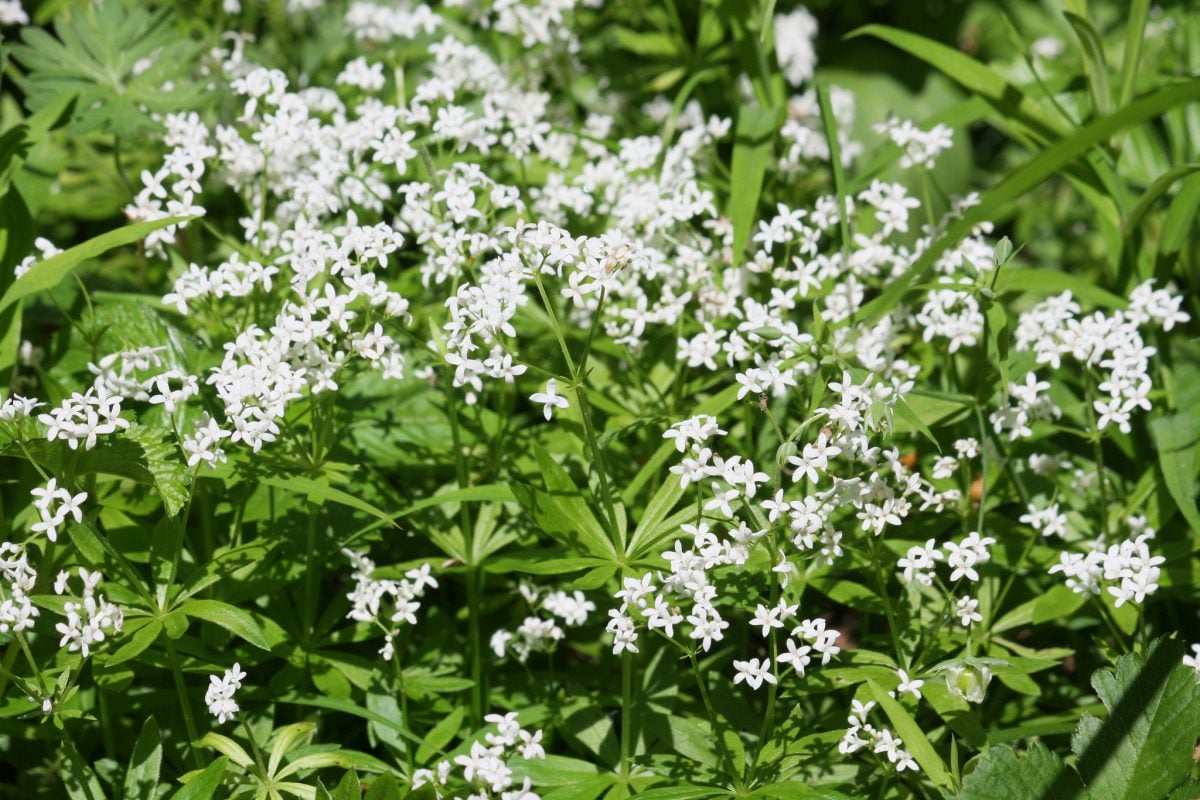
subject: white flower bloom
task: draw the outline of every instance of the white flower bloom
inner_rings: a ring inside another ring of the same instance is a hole
[[[239,706],[234,698],[235,694],[241,687],[246,675],[240,668],[240,664],[236,663],[219,678],[214,675],[210,677],[210,683],[205,695],[205,701],[209,711],[217,720],[218,724],[222,724],[235,717],[239,710]]]
[[[531,394],[530,400],[535,403],[543,404],[543,412],[546,420],[548,421],[552,419],[554,409],[564,409],[568,407],[568,399],[557,394],[557,380],[552,378],[547,381],[544,392]]]

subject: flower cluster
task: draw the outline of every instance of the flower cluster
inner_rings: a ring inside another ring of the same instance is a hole
[[[1155,531],[1145,526],[1145,519],[1133,518],[1126,521],[1135,532],[1135,537],[1106,546],[1102,539],[1090,542],[1085,553],[1065,552],[1059,553],[1059,561],[1048,568],[1051,574],[1062,573],[1068,587],[1077,594],[1100,595],[1103,590],[1113,597],[1117,608],[1129,601],[1141,606],[1147,596],[1158,590],[1164,556],[1153,556],[1148,545],[1155,538]]]
[[[246,673],[241,671],[240,664],[236,662],[231,668],[226,670],[220,678],[215,675],[210,676],[210,683],[205,694],[205,702],[210,713],[217,718],[217,723],[222,724],[234,718],[240,709],[235,697],[236,692],[241,689],[242,682],[246,677]]]
[[[453,786],[461,782],[474,800],[539,800],[540,796],[532,791],[531,779],[527,776],[518,785],[508,762],[517,756],[526,760],[542,759],[546,755],[541,743],[543,734],[541,730],[531,731],[522,728],[517,719],[517,712],[502,714],[488,714],[484,722],[496,726],[496,731],[484,734],[484,742],[474,741],[467,753],[455,757],[452,761],[440,761],[431,769],[419,769],[414,772],[412,784],[414,789],[431,785],[435,798],[445,798]],[[461,770],[461,779],[453,772],[456,766]]]
[[[343,548],[342,553],[350,560],[354,568],[353,577],[355,583],[354,588],[347,596],[351,603],[351,607],[346,616],[354,621],[374,624],[384,631],[385,641],[380,652],[385,661],[391,661],[395,652],[394,641],[401,624],[415,625],[417,621],[416,613],[427,588],[437,588],[438,582],[431,574],[430,564],[407,570],[402,580],[377,579],[372,576],[375,571],[375,563],[364,554]]]
[[[1085,316],[1070,291],[1051,297],[1021,315],[1015,333],[1016,349],[1034,352],[1038,364],[1058,370],[1068,358],[1086,372],[1088,385],[1106,396],[1089,401],[1091,409],[1097,416],[1095,424],[1100,431],[1113,424],[1123,433],[1130,433],[1132,414],[1136,410],[1150,411],[1149,393],[1152,386],[1149,360],[1157,351],[1143,339],[1141,327],[1155,327],[1168,332],[1175,324],[1186,322],[1190,317],[1180,309],[1183,298],[1170,287],[1155,290],[1151,280],[1136,287],[1131,295],[1129,309],[1108,314],[1098,311]],[[1012,420],[993,415],[993,424],[1011,431],[1010,438],[1031,435],[1025,420],[1057,417],[1058,411],[1050,401],[1039,396],[1051,387],[1047,381],[1037,381],[1031,373],[1016,406],[1007,414]],[[1035,406],[1031,412],[1023,413],[1023,406]]]
[[[77,574],[82,584],[81,594],[75,599],[67,601],[64,605],[65,622],[58,623],[55,628],[61,635],[60,647],[66,647],[69,652],[79,651],[85,659],[89,656],[94,645],[120,633],[123,626],[123,611],[96,591],[102,579],[102,575],[79,566]],[[71,575],[64,570],[57,576],[54,586],[55,593],[59,595],[67,594]]]
[[[0,573],[4,581],[0,588],[0,634],[18,633],[33,628],[40,611],[32,602],[30,594],[34,589],[37,579],[37,571],[30,565],[28,557],[23,548],[11,542],[2,542],[0,546]]]
[[[887,727],[877,728],[868,721],[868,715],[876,705],[873,701],[861,702],[854,699],[847,721],[848,727],[838,745],[838,751],[843,754],[851,754],[867,748],[872,753],[883,755],[898,773],[907,770],[918,771],[919,767],[910,753],[904,749],[904,742]]]
[[[59,529],[70,516],[77,523],[82,523],[82,503],[88,499],[88,494],[84,492],[73,494],[65,488],[58,486],[56,478],[51,477],[44,488],[32,488],[31,493],[35,499],[34,506],[38,513],[40,519],[30,527],[36,533],[44,533],[51,542],[56,542]]]
[[[94,386],[82,393],[76,392],[47,413],[38,415],[38,421],[47,427],[46,437],[49,441],[62,440],[73,450],[78,448],[81,442],[85,451],[95,447],[100,436],[106,436],[129,428],[130,422],[121,416],[122,397],[112,395],[101,386]]]
[[[586,624],[590,613],[596,610],[596,605],[581,592],[577,590],[570,594],[561,590],[549,592],[543,595],[540,589],[523,581],[519,587],[520,593],[532,610],[546,612],[549,616],[545,617],[534,614],[528,615],[514,631],[500,629],[494,632],[490,640],[490,645],[497,658],[502,658],[510,649],[520,663],[525,663],[532,652],[543,652],[551,649],[566,635],[562,626],[577,627]]]

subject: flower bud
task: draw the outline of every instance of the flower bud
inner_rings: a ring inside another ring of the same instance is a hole
[[[788,458],[797,454],[798,450],[796,443],[789,440],[781,445],[777,450],[776,457],[777,466],[784,467],[788,464]]]
[[[777,341],[783,337],[783,333],[777,328],[769,326],[764,326],[752,330],[751,334],[760,338],[766,341]]]
[[[999,267],[1006,263],[1011,256],[1013,247],[1008,237],[1003,237],[996,245],[994,249],[993,258],[995,265]]]
[[[992,677],[992,671],[985,666],[967,663],[953,665],[947,668],[945,673],[947,689],[953,694],[969,702],[980,704],[985,696],[986,691]]]

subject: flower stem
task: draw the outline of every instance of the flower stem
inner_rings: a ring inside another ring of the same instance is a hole
[[[620,774],[623,781],[629,778],[631,771],[630,761],[633,747],[633,734],[632,730],[633,716],[633,654],[627,651],[622,654],[621,667],[622,689],[622,698],[620,748]]]
[[[718,751],[726,762],[736,790],[740,794],[743,787],[740,774],[726,746],[722,732],[719,727],[716,713],[710,698],[707,687],[693,650],[689,650],[688,655],[697,684],[701,699],[705,707]]]
[[[189,749],[191,758],[196,769],[203,769],[205,765],[199,751],[195,746],[195,742],[199,739],[198,731],[184,681],[179,659],[173,640],[167,637],[166,642],[166,647],[176,691],[180,703],[186,729],[189,739]]]

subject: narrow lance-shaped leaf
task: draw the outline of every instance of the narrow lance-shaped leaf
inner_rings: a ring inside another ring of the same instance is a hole
[[[117,247],[143,239],[150,233],[169,226],[187,222],[194,217],[172,217],[163,219],[138,223],[107,232],[56,255],[37,263],[11,285],[0,299],[0,312],[26,296],[55,287],[75,269],[83,263]]]
[[[731,175],[731,192],[728,209],[728,214],[734,229],[733,250],[735,263],[740,261],[755,221],[767,166],[769,162],[779,114],[775,109],[758,106],[746,105],[739,111],[736,129]]]

